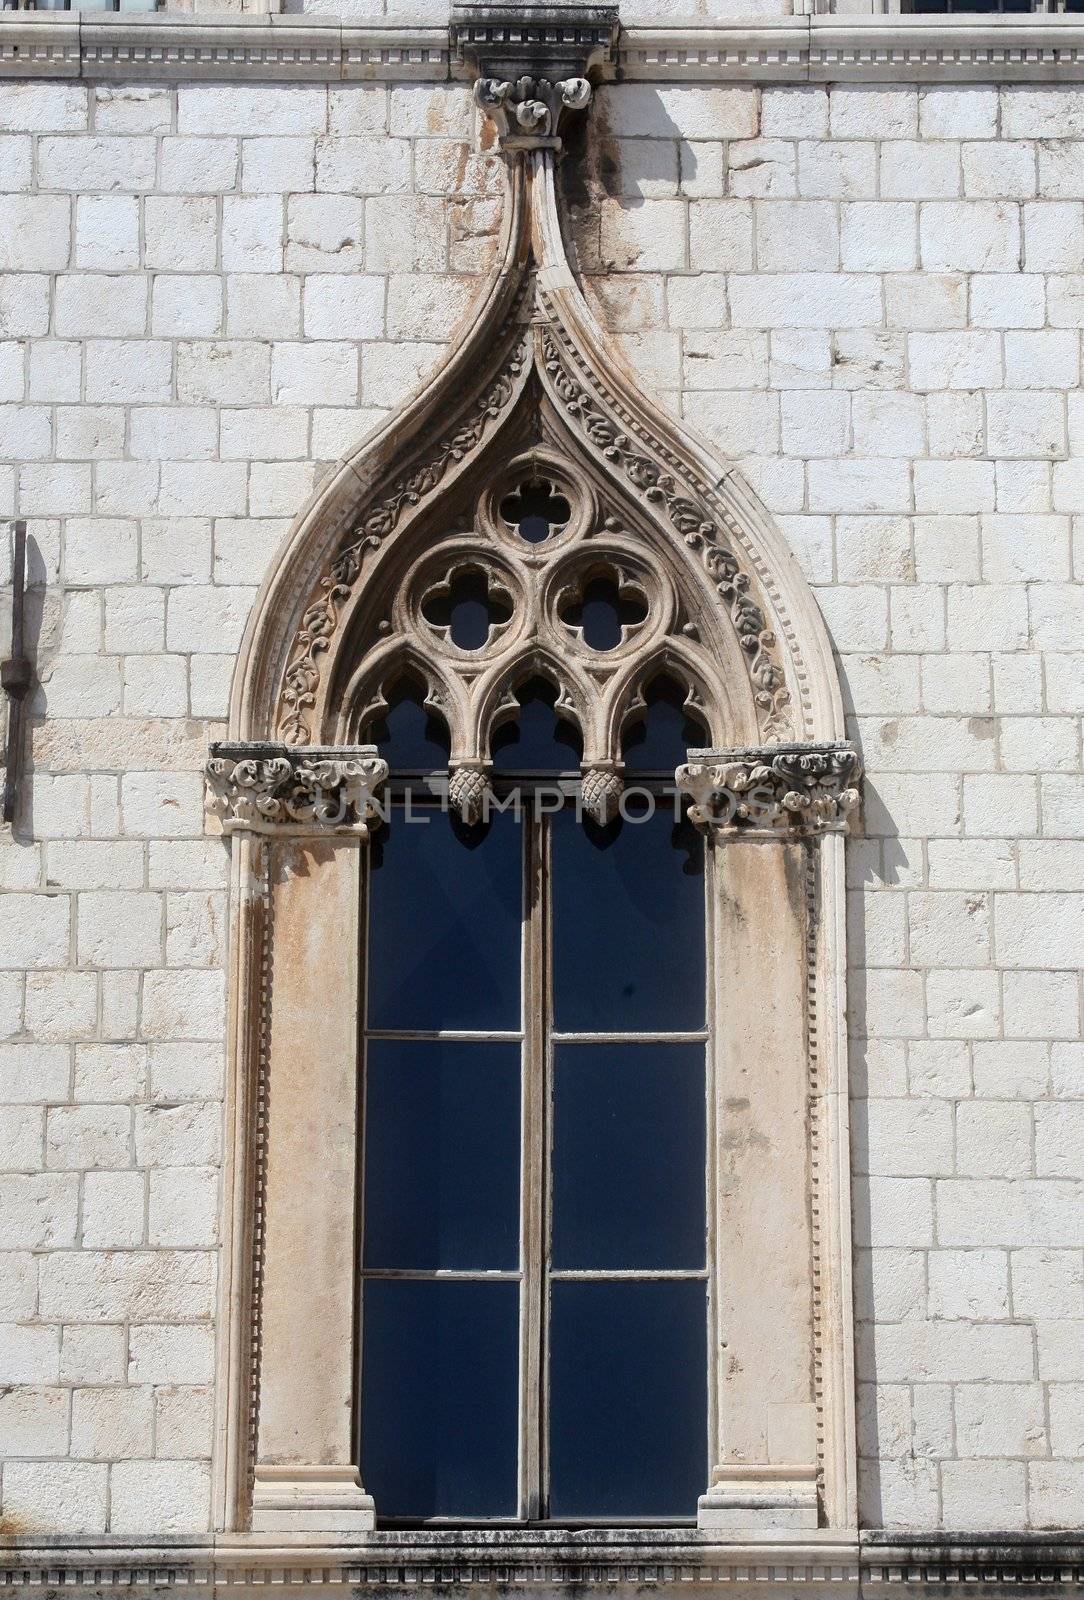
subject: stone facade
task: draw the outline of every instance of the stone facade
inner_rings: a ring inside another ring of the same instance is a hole
[[[740,466],[812,584],[834,644],[866,776],[861,834],[847,843],[859,1517],[866,1529],[1020,1531],[1084,1527],[1084,1056],[1079,1039],[1084,935],[1081,722],[1084,713],[1081,338],[1084,315],[1084,88],[1068,83],[674,81],[605,86],[565,184],[575,262],[594,310],[641,381]],[[204,1534],[219,1518],[212,1469],[226,1011],[228,843],[205,835],[202,768],[210,741],[225,736],[232,670],[254,596],[293,520],[335,461],[396,407],[447,354],[495,257],[502,205],[502,162],[462,83],[109,81],[85,81],[11,77],[0,86],[0,515],[27,518],[37,690],[23,806],[0,848],[0,1530],[22,1536]]]

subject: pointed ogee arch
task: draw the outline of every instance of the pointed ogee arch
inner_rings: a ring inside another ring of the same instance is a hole
[[[354,1455],[358,942],[343,931],[361,919],[359,859],[387,767],[377,747],[363,744],[405,672],[449,729],[451,803],[471,820],[487,799],[494,730],[513,714],[524,678],[541,672],[583,737],[582,800],[599,821],[622,802],[622,740],[659,673],[673,677],[713,742],[675,773],[691,819],[707,832],[712,973],[710,1235],[714,1289],[710,1351],[710,1473],[698,1523],[721,1539],[756,1532],[799,1541],[808,1529],[853,1527],[856,1515],[851,1319],[842,836],[857,803],[857,757],[845,744],[841,697],[827,633],[800,568],[747,482],[641,388],[593,316],[566,260],[556,189],[561,117],[591,98],[583,79],[516,78],[478,83],[477,101],[498,125],[508,174],[499,261],[449,358],[421,392],[342,461],[300,514],[257,597],[235,673],[228,742],[207,767],[214,825],[235,834],[231,995],[231,1140],[224,1267],[231,1315],[222,1355],[218,1517],[224,1526],[286,1531],[372,1529],[376,1510],[361,1484]],[[601,649],[591,645],[574,617],[594,579],[639,602]],[[481,638],[458,642],[447,608],[461,573],[494,610]],[[536,35],[550,49],[549,10]]]

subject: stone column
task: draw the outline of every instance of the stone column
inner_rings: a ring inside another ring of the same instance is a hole
[[[214,746],[208,767],[209,807],[225,831],[264,835],[270,931],[260,992],[265,1084],[259,1097],[264,1123],[253,1180],[256,1226],[253,1305],[257,1428],[252,1469],[252,1528],[258,1531],[355,1531],[375,1528],[374,1503],[361,1484],[354,1450],[356,1266],[358,1022],[361,856],[375,804],[372,795],[388,770],[372,746],[309,750],[266,745]]]
[[[721,1532],[813,1529],[819,1524],[818,1361],[819,1238],[814,1220],[815,1100],[818,1094],[815,1025],[811,1010],[818,936],[816,908],[819,834],[843,829],[856,801],[857,759],[848,747],[806,745],[735,751],[694,751],[676,781],[691,798],[690,818],[710,834],[713,896],[711,926],[714,949],[712,1143],[709,1159],[714,1292],[714,1466],[697,1514],[700,1528]]]

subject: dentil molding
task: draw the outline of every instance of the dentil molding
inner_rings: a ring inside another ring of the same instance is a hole
[[[661,1596],[705,1589],[774,1595],[811,1592],[842,1600],[846,1597],[945,1595],[1075,1594],[1084,1590],[1084,1541],[1078,1533],[970,1534],[872,1530],[843,1535],[717,1541],[686,1530],[574,1533],[559,1531],[534,1534],[493,1532],[482,1542],[458,1532],[371,1533],[351,1540],[229,1535],[177,1536],[149,1540],[60,1536],[52,1541],[0,1539],[0,1593],[149,1596],[175,1590],[210,1595],[287,1590],[298,1598],[332,1589],[362,1597],[369,1593],[440,1591],[469,1583],[534,1592],[603,1583],[612,1595],[646,1589]]]
[[[1084,23],[1072,15],[959,15],[936,16],[807,16],[662,28],[625,27],[613,41],[597,39],[608,24],[592,25],[593,76],[616,81],[795,83],[866,82],[1066,82],[1084,80]],[[470,6],[454,26],[347,22],[305,14],[238,16],[8,11],[0,13],[0,77],[154,81],[444,81],[474,77],[469,61],[486,27],[484,6]]]

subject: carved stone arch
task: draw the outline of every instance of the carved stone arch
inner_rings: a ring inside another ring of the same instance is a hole
[[[360,915],[359,861],[384,763],[377,749],[348,744],[396,664],[426,666],[428,687],[452,708],[452,800],[469,816],[486,791],[489,731],[526,673],[542,669],[574,708],[584,736],[584,799],[605,817],[619,795],[621,711],[655,663],[671,662],[695,688],[717,747],[692,753],[675,777],[708,841],[713,1000],[709,1182],[712,1198],[711,1474],[697,1512],[702,1529],[792,1539],[855,1525],[843,913],[843,832],[856,803],[857,757],[844,745],[841,700],[828,637],[800,568],[742,476],[641,390],[590,313],[565,259],[555,182],[561,115],[590,99],[583,80],[480,80],[479,101],[498,123],[508,168],[501,257],[463,336],[426,389],[341,462],[300,516],[258,597],[235,675],[230,734],[209,767],[214,823],[234,833],[230,1216],[224,1263],[232,1318],[223,1350],[219,1514],[223,1525],[285,1531],[371,1529],[376,1513],[358,1478],[353,1439],[358,940],[344,935]],[[624,638],[612,661],[593,660],[552,621],[560,583],[547,578],[580,551],[584,561],[625,560],[650,597],[652,569],[668,587],[663,637]],[[463,559],[495,574],[504,553],[531,626],[488,636],[484,649],[460,649],[422,626],[425,584],[440,587]],[[500,510],[520,473],[518,521]]]
[[[659,677],[669,674],[687,690],[685,703],[707,727],[712,744],[722,747],[731,724],[726,718],[726,703],[711,675],[711,664],[702,653],[680,639],[667,639],[644,656],[633,661],[614,680],[607,695],[604,708],[606,745],[620,761],[623,738],[638,710],[644,707],[643,692]]]
[[[335,729],[336,742],[348,745],[360,743],[367,724],[388,707],[386,691],[405,678],[420,683],[423,690],[423,704],[444,723],[448,731],[453,760],[457,752],[457,739],[462,740],[469,721],[468,703],[461,686],[439,661],[425,653],[410,639],[390,638],[375,647],[357,667],[344,692]]]
[[[583,741],[585,765],[604,757],[596,749],[598,742],[595,707],[589,681],[575,663],[561,659],[551,645],[542,641],[533,641],[525,646],[512,660],[501,665],[478,684],[476,707],[479,758],[489,759],[492,734],[515,714],[517,692],[533,677],[543,678],[557,691],[556,712],[576,725]]]

